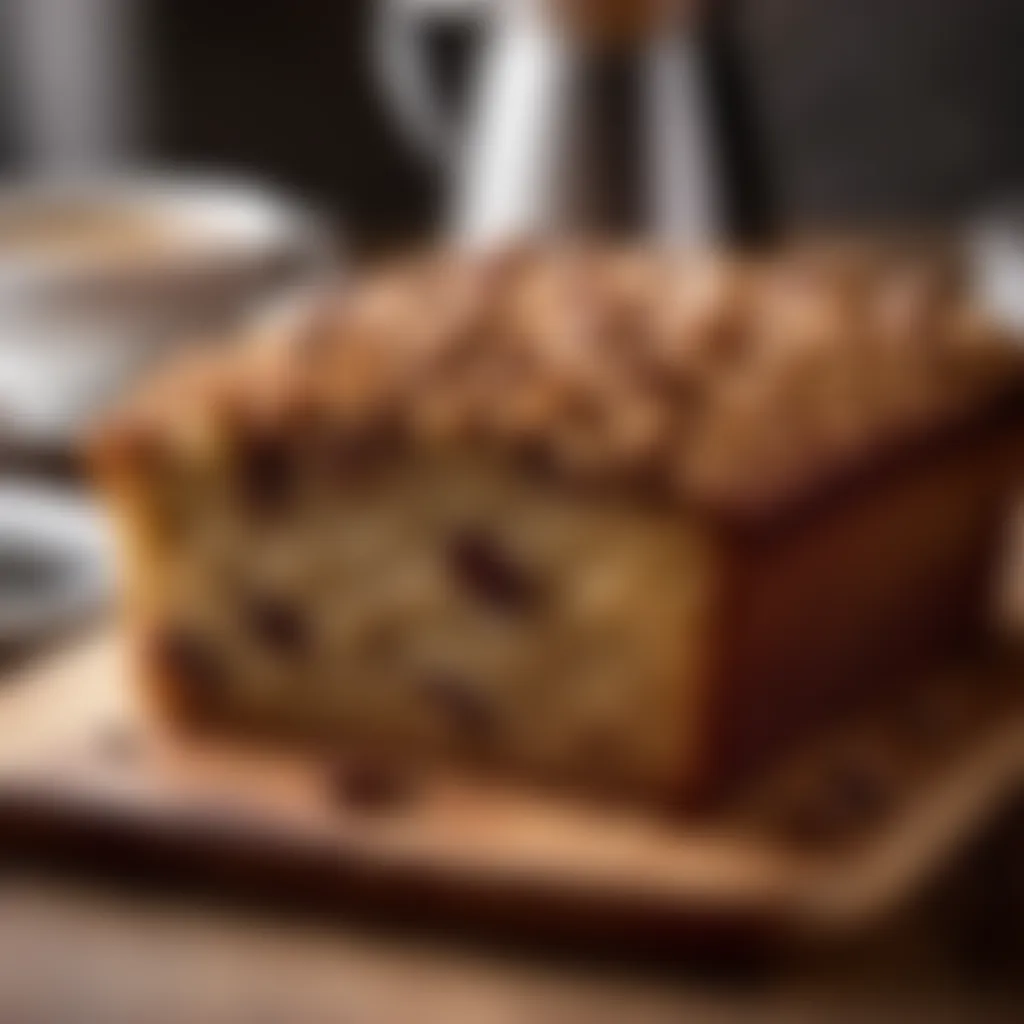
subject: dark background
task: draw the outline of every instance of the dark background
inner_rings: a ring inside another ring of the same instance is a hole
[[[1021,0],[740,0],[738,41],[767,143],[777,207],[786,224],[960,215],[1024,185],[1024,137],[1018,112],[1024,104],[1024,4]],[[155,155],[173,162],[253,171],[299,192],[336,214],[356,242],[397,242],[429,231],[436,221],[438,183],[435,169],[404,145],[382,105],[367,63],[367,24],[371,0],[137,0],[144,12],[143,66],[149,79],[149,145]],[[470,41],[455,37],[440,45],[442,63],[456,76]],[[3,130],[3,70],[0,66],[0,164],[15,165],[17,156]]]
[[[1019,0],[751,0],[738,4],[739,40],[775,172],[777,200],[786,222],[955,215],[1024,183],[1024,133],[1019,112],[1024,106],[1024,4]],[[156,138],[159,151],[171,158],[253,166],[335,208],[358,237],[395,238],[428,230],[435,207],[434,171],[402,143],[377,98],[366,55],[367,3],[330,0],[154,0],[150,28],[159,105]]]

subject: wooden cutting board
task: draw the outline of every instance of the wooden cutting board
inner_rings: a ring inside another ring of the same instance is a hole
[[[134,698],[119,637],[104,631],[79,642],[0,688],[0,848],[57,854],[122,872],[143,869],[236,892],[438,922],[493,926],[534,936],[661,945],[733,935],[814,940],[868,926],[928,879],[1021,786],[1024,770],[1024,677],[1007,658],[935,680],[904,705],[876,711],[797,754],[725,810],[700,820],[676,821],[581,804],[454,776],[431,775],[398,785],[352,788],[359,763],[333,762],[231,742],[175,736],[147,717]]]

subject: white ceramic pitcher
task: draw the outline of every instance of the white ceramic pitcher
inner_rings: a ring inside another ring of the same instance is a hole
[[[407,138],[449,170],[448,227],[455,240],[472,244],[488,244],[562,230],[571,218],[572,196],[585,157],[574,144],[582,113],[574,104],[588,101],[575,87],[585,59],[585,47],[555,21],[545,0],[381,0],[376,27],[376,55],[382,83]],[[704,243],[720,234],[723,221],[697,43],[677,19],[655,27],[636,49],[641,135],[638,158],[643,223],[639,229],[653,236],[678,243]],[[422,43],[428,29],[444,19],[477,18],[483,24],[466,125],[453,125],[440,104]]]

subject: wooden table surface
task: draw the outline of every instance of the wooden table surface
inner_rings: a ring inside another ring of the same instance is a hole
[[[1022,1006],[1021,959],[997,972],[967,971],[936,933],[929,915],[908,917],[868,944],[770,970],[709,968],[687,963],[656,968],[582,962],[529,952],[477,947],[439,935],[395,934],[338,923],[286,920],[254,911],[76,880],[15,871],[0,881],[0,1019],[6,1024],[122,1024],[277,1024],[403,1024],[406,1020],[418,1024],[656,1024],[679,1021],[1011,1021]]]
[[[656,1024],[680,1021],[952,1021],[981,1022],[1021,1019],[1024,997],[1024,808],[1018,807],[923,899],[853,945],[803,953],[797,961],[754,964],[698,963],[689,957],[670,964],[610,962],[527,948],[503,948],[441,933],[386,930],[337,918],[284,917],[266,907],[234,905],[211,891],[168,892],[124,878],[96,878],[85,871],[5,860],[0,836],[0,1024],[333,1024],[519,1024]]]
[[[802,952],[799,959],[772,963],[702,963],[690,957],[659,964],[587,959],[564,952],[498,945],[432,931],[385,929],[336,917],[286,916],[263,905],[240,905],[210,891],[169,891],[138,879],[99,878],[81,869],[4,860],[0,836],[0,1024],[405,1024],[656,1024],[681,1021],[962,1021],[983,1024],[1020,1019],[1024,996],[1024,809],[1017,807],[925,896],[853,945]]]

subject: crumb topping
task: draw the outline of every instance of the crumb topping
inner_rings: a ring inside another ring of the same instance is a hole
[[[1012,339],[986,318],[942,264],[857,251],[777,254],[769,258],[694,257],[656,250],[565,247],[477,256],[438,252],[407,258],[354,282],[271,341],[262,336],[188,358],[143,389],[99,431],[94,451],[102,464],[145,471],[186,452],[230,451],[238,457],[244,489],[256,507],[271,511],[291,488],[296,449],[329,451],[336,474],[357,473],[402,447],[492,447],[569,479],[641,483],[677,500],[744,506],[776,501],[900,441],[1020,394],[1024,362]]]

